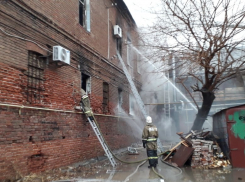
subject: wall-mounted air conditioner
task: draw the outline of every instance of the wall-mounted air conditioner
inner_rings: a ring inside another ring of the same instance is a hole
[[[114,36],[118,38],[121,38],[122,36],[122,30],[119,25],[114,25]]]
[[[67,64],[70,64],[70,51],[60,46],[53,46],[53,61],[60,61]]]

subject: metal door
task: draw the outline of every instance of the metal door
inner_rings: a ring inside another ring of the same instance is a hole
[[[245,168],[245,109],[244,107],[242,108],[238,108],[228,109],[226,113],[227,129],[229,141],[230,151],[231,163],[233,167],[236,167]]]

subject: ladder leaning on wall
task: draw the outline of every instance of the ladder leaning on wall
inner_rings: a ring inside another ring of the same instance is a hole
[[[87,95],[83,95],[81,101],[81,107],[87,118],[97,137],[99,141],[100,142],[103,149],[104,149],[105,153],[108,158],[110,162],[113,167],[114,168],[117,164],[113,156],[104,139],[99,129],[99,128],[96,123],[97,123],[95,119],[92,111],[90,106],[90,102],[88,97]]]

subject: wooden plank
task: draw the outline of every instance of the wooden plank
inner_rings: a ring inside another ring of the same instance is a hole
[[[183,140],[180,142],[171,149],[170,152],[163,160],[166,160],[176,148],[184,142],[184,140]],[[185,137],[186,139],[190,137],[191,135],[192,137],[192,133],[191,133]]]

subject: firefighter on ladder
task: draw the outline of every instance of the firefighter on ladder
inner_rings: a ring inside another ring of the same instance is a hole
[[[90,106],[90,101],[88,96],[84,90],[82,88],[81,91],[81,95],[82,95],[80,103],[84,113],[85,113],[88,118],[89,116],[89,118],[92,122],[94,119],[92,110]]]
[[[156,126],[152,124],[152,118],[149,116],[147,116],[146,121],[146,125],[143,130],[142,137],[143,147],[146,148],[147,152],[148,160],[149,160],[149,164],[148,168],[156,167],[156,166],[158,163],[157,149],[157,145],[158,131]]]

